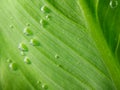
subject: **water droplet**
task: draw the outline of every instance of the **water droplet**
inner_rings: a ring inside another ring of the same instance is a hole
[[[50,11],[50,9],[46,6],[45,5],[41,7],[41,11],[45,13],[49,13]]]
[[[31,45],[35,46],[39,46],[40,44],[40,42],[39,41],[35,39],[31,39],[30,42]]]
[[[31,64],[31,62],[29,58],[27,56],[26,58],[25,56],[24,61],[26,64]]]
[[[17,70],[17,64],[15,63],[10,63],[9,66],[9,68],[13,70]]]
[[[25,52],[21,51],[20,54],[23,56],[25,56]]]
[[[57,67],[62,67],[62,65],[58,64]]]
[[[15,27],[12,25],[8,26],[13,29]]]
[[[60,58],[59,55],[56,54],[55,57],[56,59]]]
[[[28,47],[23,43],[20,43],[18,47],[21,51],[28,51]]]
[[[43,89],[47,89],[49,87],[45,84],[43,84],[42,87]]]
[[[29,35],[28,36],[33,34],[31,30],[27,27],[26,27],[23,32],[25,35]]]
[[[118,5],[118,1],[116,0],[111,0],[110,3],[110,7],[112,8],[116,8]]]
[[[30,26],[30,23],[26,23],[26,26]]]
[[[37,84],[41,84],[41,81],[37,81]]]
[[[44,27],[47,25],[47,21],[46,21],[42,19],[40,21],[40,25]]]
[[[13,61],[11,59],[7,59],[7,62],[10,63]]]
[[[44,17],[48,20],[50,20],[51,16],[49,15],[47,15]]]

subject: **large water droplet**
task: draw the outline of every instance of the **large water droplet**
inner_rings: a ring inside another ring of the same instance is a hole
[[[36,39],[31,39],[30,42],[31,45],[35,46],[39,46],[40,44],[40,42]]]
[[[18,47],[21,51],[28,51],[28,47],[23,43],[20,43]]]
[[[26,35],[28,35],[28,36],[33,34],[31,30],[29,30],[31,29],[27,27],[23,29],[25,30],[22,32]]]
[[[15,63],[10,63],[9,66],[9,68],[13,70],[17,70],[17,64]]]
[[[112,8],[116,8],[118,5],[118,1],[116,0],[111,0],[110,3],[110,7]]]
[[[31,62],[29,58],[27,56],[26,58],[25,56],[24,61],[26,64],[31,64]]]
[[[49,13],[50,11],[50,9],[46,6],[45,5],[41,7],[41,11],[45,13]]]

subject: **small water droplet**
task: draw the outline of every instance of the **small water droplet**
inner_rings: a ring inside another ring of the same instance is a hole
[[[12,25],[8,26],[12,29],[15,27]]]
[[[48,20],[50,20],[51,16],[49,15],[47,15],[44,17]]]
[[[24,29],[23,33],[28,36],[29,36],[33,34],[31,30],[29,30],[31,29],[27,27],[25,28]]]
[[[59,55],[56,54],[55,57],[56,59],[60,58]]]
[[[43,28],[44,27],[48,24],[47,21],[46,21],[43,19],[40,20],[40,24]]]
[[[20,54],[23,56],[25,56],[25,52],[21,51]]]
[[[27,56],[26,58],[25,56],[24,61],[26,64],[31,64],[31,62],[29,58]]]
[[[112,8],[116,8],[118,5],[118,1],[116,0],[111,0],[110,3],[110,7]]]
[[[45,5],[41,7],[41,11],[45,13],[49,13],[50,11],[50,9],[46,6]]]
[[[13,70],[17,70],[17,64],[15,63],[10,63],[9,66],[9,68]]]
[[[57,67],[62,67],[62,65],[58,64]]]
[[[28,47],[23,43],[20,43],[18,47],[21,51],[28,51]]]
[[[49,87],[45,84],[43,84],[42,87],[43,89],[47,89]]]
[[[39,46],[40,44],[40,42],[36,39],[31,39],[30,42],[31,45],[35,46]]]
[[[38,81],[37,80],[37,84],[40,84],[42,82]]]
[[[11,59],[7,59],[7,62],[10,63],[13,61]]]
[[[30,26],[30,23],[26,23],[26,26]]]

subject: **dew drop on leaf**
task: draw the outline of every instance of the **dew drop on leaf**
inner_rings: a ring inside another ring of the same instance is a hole
[[[31,39],[30,42],[31,45],[35,46],[39,46],[40,44],[40,42],[36,39]]]
[[[44,27],[47,25],[47,21],[46,21],[43,19],[40,20],[40,24],[43,28]]]
[[[26,23],[26,26],[30,26],[30,23]]]
[[[62,65],[58,64],[57,67],[62,67]]]
[[[28,47],[23,43],[20,43],[18,47],[21,51],[28,51]]]
[[[37,81],[37,84],[41,84],[41,81]]]
[[[25,56],[24,61],[26,64],[31,64],[31,62],[29,58],[27,56],[26,58]]]
[[[41,81],[38,80],[36,83],[36,85],[38,89],[39,90],[41,90],[41,83],[42,85]]]
[[[59,55],[56,54],[55,57],[56,59],[60,58]]]
[[[49,13],[50,11],[50,9],[46,6],[45,5],[41,7],[41,11],[45,13]]]
[[[10,69],[13,70],[17,70],[17,64],[15,63],[10,63],[9,66]]]
[[[33,34],[31,30],[29,29],[31,28],[26,27],[25,29],[24,27],[23,33],[28,36],[32,35]]]
[[[25,52],[21,51],[20,54],[23,56],[25,56]]]
[[[49,15],[47,15],[44,17],[48,20],[50,20],[51,16]]]
[[[12,25],[8,26],[12,29],[15,27]]]
[[[116,0],[111,0],[110,3],[110,7],[112,8],[116,8],[118,5],[118,1]]]
[[[7,59],[7,62],[10,63],[13,61],[11,59]]]
[[[45,84],[43,84],[42,87],[44,89],[48,89],[48,86]]]

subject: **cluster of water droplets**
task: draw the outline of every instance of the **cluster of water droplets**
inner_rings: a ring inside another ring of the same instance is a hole
[[[22,56],[25,56],[24,59],[23,61],[25,62],[23,63],[30,64],[32,63],[29,57],[26,56],[26,54],[24,53],[29,51],[28,44],[27,46],[24,42],[20,42],[22,43],[19,43],[18,48],[19,49]],[[45,16],[45,19],[41,19],[40,21],[40,25],[44,27],[45,26],[48,24],[47,21],[48,19],[49,21],[51,17],[49,13],[50,13],[50,9],[46,6],[45,5],[41,7],[41,12],[42,12],[48,15]],[[28,23],[25,25],[28,26],[23,29],[23,34],[27,36],[32,36],[33,34],[32,30],[29,28],[30,24]],[[12,70],[17,70],[18,68],[17,64],[10,59],[7,60],[7,61],[9,64],[9,68]],[[39,46],[40,44],[40,43],[37,39],[33,38],[31,38],[29,42],[31,44],[29,45],[35,46]],[[118,5],[118,1],[116,0],[110,0],[110,3],[109,4],[111,8],[116,8]],[[37,81],[37,84],[42,86],[41,87],[41,88],[46,89],[49,87],[45,84],[43,84],[39,81]],[[55,56],[55,59],[59,59],[60,57],[57,53]],[[9,26],[11,29],[15,27],[12,25]],[[61,67],[61,65],[56,65],[59,67]]]
[[[51,17],[49,13],[52,11],[45,5],[43,5],[40,10],[41,10],[41,13],[42,11],[45,15],[46,13],[45,18],[46,19],[42,19],[40,20],[40,24],[43,28],[44,27],[49,23],[46,21],[50,20],[50,16]]]
[[[35,39],[37,38],[32,37],[34,35],[32,29],[31,31],[30,24],[28,23],[26,23],[26,26],[23,30],[23,34],[28,37],[31,36],[31,40],[30,38],[29,44],[33,46],[40,46],[40,44],[39,40]],[[18,45],[18,49],[19,49],[21,55],[24,56],[23,61],[25,64],[31,64],[32,63],[30,59],[27,55],[27,51],[28,53],[29,51],[28,45],[29,46],[28,44],[24,42],[20,42]],[[51,16],[50,13],[50,9],[45,5],[41,7],[41,13],[42,11],[45,15],[44,19],[41,19],[40,21],[40,25],[44,27],[45,26],[48,24],[47,21],[50,20]],[[7,60],[7,61],[9,64],[9,68],[12,70],[17,70],[18,68],[17,63],[14,62],[10,59]],[[42,83],[39,81],[37,81],[37,84],[42,86],[40,87],[43,89],[47,89],[48,87],[46,84]],[[57,60],[59,57],[59,55],[56,54],[55,57]],[[15,27],[12,25],[9,26],[11,29]],[[59,65],[58,65],[59,67],[61,66]]]
[[[20,44],[19,42],[18,49],[20,50],[20,54],[25,57],[24,58],[23,60],[25,64],[31,64],[32,63],[29,57],[26,56],[26,55],[29,50],[28,46],[30,46],[26,44],[27,43],[22,42]],[[25,28],[23,30],[23,34],[28,37],[29,36],[33,36],[33,32],[30,28],[29,26],[31,25],[28,23],[27,23]],[[30,45],[34,46],[39,46],[40,44],[40,42],[36,39],[32,37],[31,38],[29,42]]]
[[[40,88],[45,89],[43,90],[48,89],[48,86],[40,81],[37,81],[37,87]]]

